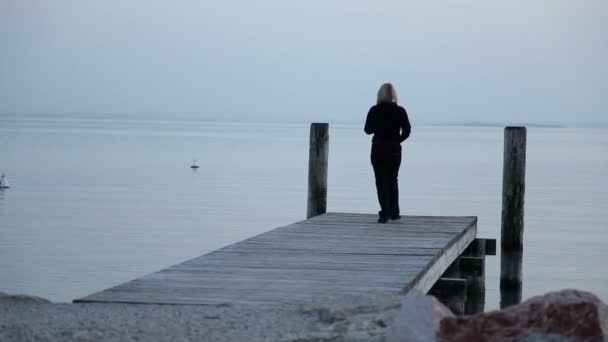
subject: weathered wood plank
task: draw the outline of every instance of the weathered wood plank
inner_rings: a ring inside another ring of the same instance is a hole
[[[164,303],[181,304],[214,304],[250,303],[265,304],[296,302],[314,297],[387,293],[406,293],[415,287],[426,293],[458,256],[475,239],[477,217],[404,216],[401,220],[382,225],[376,223],[376,214],[327,213],[270,231],[160,271],[77,300],[83,302]]]

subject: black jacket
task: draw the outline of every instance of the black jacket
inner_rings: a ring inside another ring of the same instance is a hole
[[[394,103],[383,103],[372,106],[368,113],[364,129],[367,134],[374,134],[372,141],[374,143],[400,143],[404,141],[410,136],[411,128],[407,113],[404,108]]]

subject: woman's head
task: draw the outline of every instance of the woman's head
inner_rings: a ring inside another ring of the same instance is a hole
[[[384,83],[380,88],[377,95],[377,104],[384,103],[397,103],[397,95],[394,86],[390,83]]]

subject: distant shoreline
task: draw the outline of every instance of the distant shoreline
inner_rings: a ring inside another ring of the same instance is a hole
[[[517,126],[522,126],[534,128],[563,128],[574,127],[570,126],[555,124],[531,123],[510,123],[506,124],[485,122],[463,122],[461,123],[451,123],[441,124],[442,126],[475,127],[494,127]]]
[[[70,114],[59,114],[23,113],[19,114],[11,113],[4,113],[0,112],[0,120],[4,119],[51,120],[55,119],[60,120],[70,119],[81,120],[114,120],[137,121],[160,121],[197,122],[227,123],[288,124],[308,124],[312,122],[328,122],[335,125],[355,125],[360,124],[360,121],[348,120],[316,120],[317,118],[312,117],[305,120],[292,120],[265,118],[261,119],[239,118],[231,118],[221,119],[205,117],[181,116],[169,117],[156,115],[152,116],[113,114],[89,113],[78,114],[74,113]],[[557,123],[525,122],[488,122],[478,121],[444,122],[418,121],[411,119],[412,123],[418,126],[459,127],[465,127],[496,128],[508,126],[523,126],[531,128],[608,128],[608,122]]]

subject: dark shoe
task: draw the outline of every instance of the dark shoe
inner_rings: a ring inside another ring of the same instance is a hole
[[[388,218],[386,217],[380,217],[377,222],[383,224],[387,222],[388,222]]]
[[[398,214],[394,215],[391,215],[390,219],[393,220],[398,220],[402,217]]]

